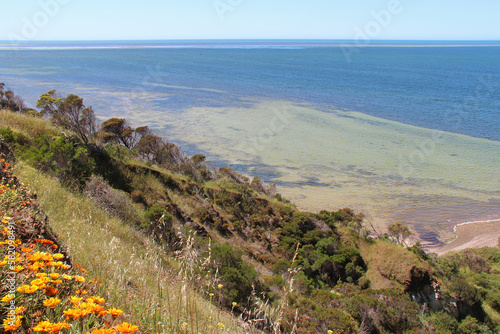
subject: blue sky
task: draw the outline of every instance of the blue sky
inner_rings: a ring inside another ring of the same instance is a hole
[[[100,40],[169,39],[354,39],[366,37],[373,39],[467,40],[500,40],[500,0],[359,0],[355,1],[339,0],[151,0],[142,1],[128,0],[24,0],[2,2],[2,19],[0,23],[0,40]]]

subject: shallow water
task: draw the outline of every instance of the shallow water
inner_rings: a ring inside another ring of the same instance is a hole
[[[277,184],[279,192],[302,208],[315,211],[350,207],[365,214],[378,230],[396,219],[411,225],[424,242],[438,243],[437,235],[446,238],[456,223],[500,218],[500,101],[498,91],[500,79],[499,47],[429,48],[364,48],[349,64],[339,48],[313,47],[274,48],[268,45],[265,49],[225,48],[210,43],[211,48],[189,45],[189,49],[141,49],[140,45],[125,49],[40,50],[0,51],[0,82],[5,82],[33,106],[40,95],[54,88],[65,94],[76,93],[95,109],[101,121],[110,117],[125,117],[135,125],[148,125],[160,134],[181,145],[188,154],[205,153],[216,166],[229,165],[235,169]]]

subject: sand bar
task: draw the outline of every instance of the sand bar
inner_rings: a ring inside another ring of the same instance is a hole
[[[428,252],[437,253],[439,256],[452,251],[457,251],[469,248],[496,247],[499,243],[500,233],[500,220],[493,221],[467,223],[455,226],[456,239],[442,246],[428,248],[426,251]]]

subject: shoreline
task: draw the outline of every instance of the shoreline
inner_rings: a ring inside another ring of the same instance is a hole
[[[466,222],[455,225],[453,229],[456,237],[451,241],[439,246],[432,246],[425,249],[426,253],[435,253],[440,256],[453,251],[458,251],[469,248],[497,247],[499,243],[500,233],[500,219],[494,220]]]

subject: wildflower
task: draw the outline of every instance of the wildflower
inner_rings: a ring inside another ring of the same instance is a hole
[[[223,323],[219,322],[218,325],[219,329],[223,330],[225,326],[224,325]]]
[[[14,294],[10,294],[5,296],[0,300],[2,302],[8,303],[15,298],[15,295]]]
[[[113,308],[111,309],[109,309],[100,313],[99,315],[102,315],[109,314],[113,316],[113,318],[115,318],[123,313],[123,311],[119,309]],[[101,314],[102,313],[104,314]]]
[[[39,287],[35,286],[23,285],[18,288],[17,289],[18,292],[22,293],[31,294],[37,291]]]
[[[222,284],[218,284],[218,289],[222,289],[223,287],[223,285]]]
[[[33,251],[33,249],[28,247],[23,247],[22,249],[21,247],[21,252],[25,253],[29,253]]]
[[[67,316],[67,321],[68,319],[72,320],[76,320],[85,316],[89,313],[84,310],[80,309],[69,309],[62,312]]]
[[[24,307],[22,306],[18,306],[20,307],[16,307],[15,310],[15,315],[19,315],[23,313],[24,309]]]
[[[47,296],[51,297],[56,295],[58,291],[58,289],[53,287],[47,286],[46,286],[44,290],[44,292]]]
[[[236,302],[232,302],[232,306],[233,308],[237,306],[237,303]]]
[[[50,282],[57,285],[62,283],[62,280],[51,280]]]
[[[53,258],[57,260],[60,260],[64,258],[64,255],[60,253],[57,253],[53,255]]]
[[[212,297],[214,296],[214,293],[210,293],[209,296]]]
[[[65,274],[63,274],[62,277],[66,280],[72,280],[73,277],[69,275]]]
[[[1,261],[0,262],[0,266],[3,266],[7,264],[8,262],[5,260]]]
[[[52,273],[48,275],[54,280],[57,279],[60,275],[59,273]]]
[[[333,334],[333,331],[332,330],[328,330],[327,333],[329,334]]]
[[[45,273],[38,273],[37,272],[36,277],[41,278],[45,277],[48,275]]]
[[[95,297],[90,297],[86,299],[87,302],[92,303],[101,304],[105,302],[105,299],[101,297],[97,296],[93,296]]]
[[[52,309],[56,307],[56,305],[60,303],[61,301],[60,299],[56,297],[51,297],[53,298],[46,299],[43,303],[43,305],[48,307]]]
[[[87,294],[87,291],[83,289],[81,290],[77,290],[74,292],[78,295],[83,295]]]
[[[185,321],[182,325],[185,329],[188,325]]]
[[[40,288],[44,288],[46,283],[47,283],[51,280],[47,277],[41,277],[43,278],[38,278],[34,280],[31,281],[31,285],[34,286],[36,286]]]
[[[137,330],[138,330],[138,326],[132,325],[126,322],[125,322],[120,325],[117,325],[115,328],[125,334],[131,333]]]
[[[83,298],[84,297],[81,297],[71,296],[69,299],[70,302],[74,305],[78,304]]]
[[[25,269],[24,268],[24,267],[20,265],[18,265],[14,267],[13,271],[17,272],[17,273]]]
[[[85,278],[81,276],[74,276],[74,279],[78,282],[83,283],[85,280]]]
[[[40,332],[44,332],[57,333],[63,329],[70,329],[71,327],[68,323],[64,322],[60,323],[52,323],[49,321],[41,321],[37,326],[33,327],[33,331]]]
[[[8,318],[4,319],[3,323],[3,327],[5,331],[16,331],[21,325],[21,318],[20,316],[16,316],[14,321],[13,322]]]
[[[113,334],[115,333],[114,329],[96,329],[91,332],[87,334]]]

